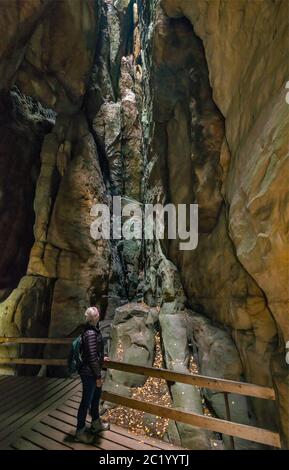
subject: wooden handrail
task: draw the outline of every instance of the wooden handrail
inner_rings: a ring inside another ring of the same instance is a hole
[[[232,422],[202,415],[189,411],[185,411],[174,408],[168,408],[164,406],[126,397],[118,394],[103,391],[102,395],[102,399],[106,401],[130,408],[146,412],[146,413],[166,418],[212,431],[213,431],[268,445],[279,448],[281,447],[280,438],[278,433],[255,427]]]
[[[159,378],[171,382],[177,382],[225,392],[234,393],[246,396],[250,396],[264,399],[275,400],[275,393],[273,388],[248,383],[210,377],[197,374],[189,374],[172,371],[165,369],[148,367],[113,361],[109,361],[105,364],[108,369],[112,369],[146,376]]]
[[[279,434],[268,430],[201,415],[195,413],[145,402],[105,391],[103,391],[103,399],[110,402],[152,414],[206,429],[253,441],[280,448],[281,447]],[[163,369],[142,366],[114,361],[106,361],[104,365],[104,369],[111,369],[151,377],[163,379],[169,382],[177,382],[220,391],[225,394],[225,403],[227,397],[227,419],[230,419],[230,414],[227,394],[232,393],[264,399],[275,400],[275,393],[273,388],[253,384],[222,379],[204,376],[197,374],[189,374]],[[0,345],[15,344],[37,344],[70,345],[74,338],[18,338],[0,337]],[[0,358],[0,364],[9,365],[37,365],[58,366],[67,367],[67,359],[48,359],[44,358],[40,359],[30,358],[9,358]]]
[[[113,361],[107,361],[104,366],[104,368],[126,372],[151,377],[159,378],[171,382],[177,382],[214,390],[222,392],[233,393],[245,396],[249,396],[262,399],[275,400],[275,393],[273,388],[242,382],[233,381],[224,379],[214,378],[197,374],[189,374],[172,371],[165,369],[141,366],[125,363]],[[48,359],[18,358],[0,358],[0,364],[7,365],[34,365],[59,366],[66,367],[67,361],[63,359]]]
[[[0,358],[0,364],[5,365],[35,365],[43,366],[41,365],[54,366],[59,366],[66,367],[67,365],[67,360],[61,359],[48,359],[20,358]]]
[[[0,345],[3,344],[48,344],[57,345],[55,344],[64,345],[68,345],[72,343],[72,341],[76,338],[44,338],[16,337],[0,337]]]

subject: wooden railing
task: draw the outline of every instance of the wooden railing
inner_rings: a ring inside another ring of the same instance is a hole
[[[130,398],[114,393],[103,391],[102,396],[103,400],[158,416],[231,436],[232,449],[234,445],[233,437],[236,437],[279,448],[281,447],[279,434],[275,432],[268,430],[238,423],[231,422],[231,418],[228,394],[231,393],[269,400],[275,400],[275,391],[270,387],[204,376],[196,374],[186,374],[163,369],[135,365],[113,361],[106,361],[105,368],[151,377],[163,379],[170,383],[175,382],[187,384],[204,388],[216,390],[223,393],[224,395],[227,420],[202,415],[192,412],[173,408],[169,408],[159,405]],[[67,345],[71,344],[73,338],[14,338],[0,337],[0,345],[17,344],[34,344]],[[68,364],[66,359],[4,358],[0,357],[0,365],[33,365],[60,366],[64,367]]]

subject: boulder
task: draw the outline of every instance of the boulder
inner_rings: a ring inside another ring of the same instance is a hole
[[[196,348],[200,374],[207,376],[242,382],[244,381],[244,372],[240,356],[235,343],[228,329],[212,323],[212,321],[204,316],[188,310],[187,321],[187,325],[189,340]],[[228,399],[230,408],[231,420],[233,422],[254,426],[258,424],[252,408],[252,401],[247,397],[240,395],[228,393]],[[203,389],[204,396],[210,408],[218,418],[227,420],[227,416],[224,395],[223,393],[210,389]],[[235,449],[261,449],[261,445],[237,438],[234,438]],[[230,448],[229,436],[223,435],[223,439],[226,447]],[[276,409],[273,402],[270,409],[272,416]]]
[[[185,313],[178,313],[176,314],[161,314],[159,318],[161,330],[162,343],[164,354],[164,361],[167,368],[174,371],[184,373],[189,373],[188,369],[190,356],[188,344],[187,328],[185,318]],[[170,386],[174,407],[187,411],[191,411],[199,414],[203,414],[202,401],[199,388],[177,382]],[[196,427],[182,423],[175,422],[182,446],[186,448],[197,450],[210,449],[209,435],[206,431]]]
[[[147,366],[152,367],[154,359],[155,349],[155,328],[158,317],[157,311],[141,303],[130,303],[116,309],[114,320],[111,326],[111,340],[110,359],[142,366]],[[116,386],[120,385],[129,388],[143,386],[147,379],[145,376],[112,370],[107,375],[105,385],[105,389],[114,390]]]

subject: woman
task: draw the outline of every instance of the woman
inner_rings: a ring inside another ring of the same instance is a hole
[[[76,441],[89,444],[93,442],[96,433],[109,429],[109,424],[101,422],[99,415],[99,405],[101,394],[102,380],[101,375],[103,363],[106,358],[104,358],[104,348],[103,339],[99,327],[99,310],[95,307],[90,307],[85,311],[86,325],[82,335],[82,352],[83,362],[79,372],[82,382],[83,387],[82,398],[79,408],[77,418],[77,428],[75,438]],[[87,414],[89,409],[92,418],[91,427],[88,434],[85,425]]]

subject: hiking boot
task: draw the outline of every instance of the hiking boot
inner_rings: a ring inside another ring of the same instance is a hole
[[[109,430],[110,428],[110,427],[109,423],[104,423],[99,419],[92,421],[91,424],[90,432],[93,434],[96,434],[100,432]]]
[[[85,444],[92,444],[94,441],[94,436],[88,432],[87,431],[85,427],[83,429],[79,430],[77,430],[74,439],[77,443],[78,442]]]

